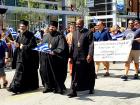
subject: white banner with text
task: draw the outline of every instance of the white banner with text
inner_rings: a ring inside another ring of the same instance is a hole
[[[132,44],[132,40],[124,40],[120,41],[106,41],[94,42],[94,61],[127,61],[131,50]]]

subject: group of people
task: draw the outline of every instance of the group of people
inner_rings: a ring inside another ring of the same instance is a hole
[[[138,73],[139,71],[139,65],[140,49],[140,21],[138,20],[130,20],[132,19],[128,20],[128,26],[127,28],[122,30],[118,25],[114,26],[113,26],[110,28],[106,28],[103,22],[104,21],[101,21],[97,22],[95,29],[97,31],[94,31],[94,41],[105,41],[114,40],[112,41],[119,40],[132,40],[132,48],[129,55],[128,59],[125,63],[124,69],[125,71],[124,75],[121,76],[121,80],[122,79],[125,81],[129,80],[128,79],[128,74],[130,67],[130,63],[132,63],[133,61],[134,65],[135,73],[133,78],[135,79],[139,79]],[[103,63],[104,67],[104,68],[106,71],[104,75],[105,76],[110,76],[109,70],[109,66],[110,66],[108,61],[103,61],[105,62],[99,61],[101,62],[95,62],[96,70],[96,74],[98,74],[98,70],[99,70],[100,63]],[[134,33],[133,36],[131,36],[130,38],[129,33]],[[115,63],[114,61],[113,63]]]
[[[24,20],[21,20],[19,24],[19,34],[14,42],[11,39],[11,43],[14,43],[16,47],[14,51],[12,64],[15,65],[15,73],[13,78],[12,81],[7,89],[9,91],[17,94],[18,93],[22,93],[28,91],[34,90],[39,88],[38,72],[38,68],[39,70],[42,82],[43,87],[44,85],[43,93],[51,92],[63,94],[66,90],[65,82],[67,75],[67,67],[68,61],[73,63],[72,64],[72,77],[70,89],[71,89],[70,93],[67,95],[71,98],[72,97],[76,97],[77,95],[77,91],[82,90],[89,90],[89,94],[93,94],[94,90],[95,80],[95,70],[93,57],[94,49],[93,34],[89,34],[89,30],[85,28],[84,27],[84,20],[79,18],[76,22],[76,26],[73,25],[73,31],[71,34],[71,38],[66,38],[61,32],[57,31],[58,29],[58,22],[54,21],[51,21],[48,27],[44,30],[44,34],[42,40],[39,42],[42,44],[46,44],[47,42],[49,50],[51,51],[42,52],[38,52],[34,50],[33,50],[37,45],[37,38],[35,38],[34,34],[27,29],[29,29],[29,25],[28,21]],[[5,43],[4,45],[5,45],[3,53],[3,58],[5,58],[4,64],[8,56],[7,54],[8,50]],[[8,83],[5,79],[4,84]],[[1,72],[0,75],[2,74]]]
[[[69,26],[67,35],[65,36],[60,32],[58,30],[58,21],[51,21],[48,27],[44,29],[44,33],[41,41],[40,39],[40,44],[47,44],[49,50],[47,51],[40,52],[33,50],[38,45],[37,40],[33,33],[29,31],[29,23],[25,20],[21,20],[19,24],[19,34],[14,42],[12,39],[10,42],[15,44],[16,47],[14,51],[13,57],[13,61],[12,63],[16,69],[13,79],[8,88],[8,91],[15,93],[22,93],[28,91],[34,90],[39,88],[38,69],[41,77],[43,88],[44,86],[43,93],[52,92],[62,94],[66,91],[65,81],[67,77],[67,71],[69,67],[72,78],[71,79],[70,93],[68,94],[69,98],[76,97],[77,95],[77,91],[89,90],[89,94],[93,94],[94,92],[95,80],[97,76],[100,64],[102,62],[105,67],[106,72],[105,72],[104,76],[110,76],[109,71],[109,62],[107,61],[94,62],[94,41],[106,41],[111,40],[124,39],[128,37],[124,34],[127,30],[131,30],[135,32],[134,40],[132,45],[132,49],[129,56],[128,60],[125,64],[125,74],[121,78],[127,81],[127,77],[130,66],[130,64],[134,59],[135,69],[135,74],[133,78],[138,79],[139,60],[138,58],[140,54],[139,49],[140,51],[140,22],[131,20],[128,21],[128,28],[124,31],[122,35],[118,27],[114,26],[109,29],[105,27],[104,21],[97,21],[96,25],[90,24],[88,29],[84,27],[84,19],[77,19],[76,24],[70,24]],[[3,86],[7,87],[8,82],[6,79],[6,75],[4,71],[4,65],[7,61],[8,55],[8,50],[7,46],[2,40],[0,33],[0,75],[3,79]],[[137,23],[137,27],[133,26]],[[96,71],[95,69],[96,66]]]

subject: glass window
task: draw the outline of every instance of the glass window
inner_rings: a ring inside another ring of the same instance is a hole
[[[7,6],[15,6],[16,0],[10,0],[10,3],[9,0],[4,0],[4,4]]]

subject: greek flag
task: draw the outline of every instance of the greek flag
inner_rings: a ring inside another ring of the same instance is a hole
[[[41,35],[42,34],[38,31],[37,31],[34,36],[39,39],[42,40]]]
[[[110,35],[112,36],[112,40],[116,40],[120,38],[123,38],[124,37],[124,33],[122,33],[115,35]]]
[[[17,36],[17,32],[15,31],[14,30],[11,26],[8,30],[9,32],[10,30],[10,32],[14,38],[15,37]]]
[[[32,50],[35,50],[41,52],[46,52],[47,53],[51,51],[52,50],[48,47],[48,43],[43,43],[45,44],[41,44],[37,46],[37,47]]]
[[[117,0],[116,2],[117,4],[116,5],[118,12],[124,12],[125,6],[125,1],[123,0]]]

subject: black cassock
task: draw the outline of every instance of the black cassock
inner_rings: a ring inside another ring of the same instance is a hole
[[[89,64],[86,59],[86,58],[88,54],[92,56],[93,56],[94,50],[93,34],[89,34],[89,33],[88,29],[83,28],[83,29],[79,31],[78,29],[74,34],[73,41],[73,46],[71,52],[72,50],[71,55],[72,59],[73,57],[73,65],[72,76],[72,80],[71,89],[80,90],[78,91],[89,90],[94,90],[95,80],[95,72],[94,61],[91,61]]]
[[[38,71],[39,63],[39,59],[38,52],[34,51],[33,48],[35,48],[37,45],[36,40],[33,34],[34,33],[32,33],[28,31],[27,31],[22,34],[24,35],[19,35],[16,41],[17,43],[22,44],[23,44],[23,48],[22,49],[18,48],[16,48],[16,70],[12,81],[10,85],[8,90],[15,93],[19,92],[23,92],[36,89],[39,87],[38,73],[37,69]]]
[[[46,81],[48,76],[46,75],[48,75],[47,70],[47,66],[46,68],[47,64],[47,52],[39,52],[39,57],[40,65],[40,69],[39,69],[42,82],[42,83],[44,87],[47,85],[45,85],[47,81]],[[43,35],[43,38],[41,44],[48,43],[48,34],[44,34],[46,35]]]
[[[53,90],[56,92],[61,92],[65,89],[65,85],[64,84],[67,74],[67,69],[68,53],[69,51],[67,42],[66,41],[65,37],[58,32],[57,31],[49,34],[48,35],[48,43],[49,47],[54,54],[55,55],[53,55],[46,53],[45,58],[44,56],[44,59],[42,55],[41,61],[43,60],[45,62],[40,62],[42,63],[42,68],[40,69],[42,73],[43,81],[47,86],[48,89]],[[44,64],[44,68],[43,66]]]

